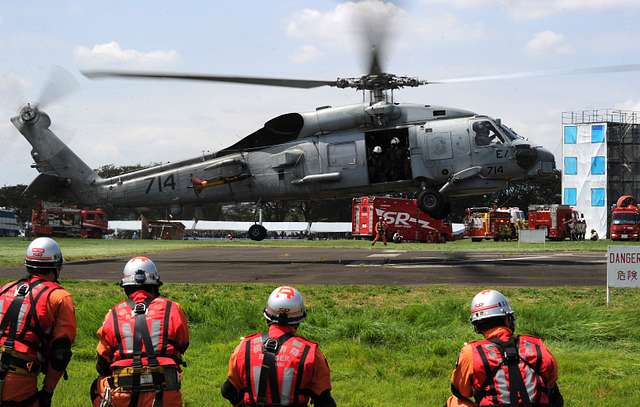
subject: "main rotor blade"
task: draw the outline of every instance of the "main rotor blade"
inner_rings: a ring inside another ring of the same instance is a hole
[[[47,79],[42,88],[39,96],[37,100],[38,107],[45,108],[49,106],[54,102],[59,100],[67,96],[75,91],[79,88],[79,84],[77,80],[70,72],[59,66],[53,66]]]
[[[541,71],[535,71],[493,75],[455,78],[430,81],[424,81],[424,84],[440,84],[455,83],[472,82],[511,79],[515,79],[532,77],[555,76],[580,75],[587,74],[612,73],[623,72],[640,71],[640,64],[629,64],[627,65],[612,65],[586,68],[566,69],[549,70]]]
[[[156,79],[206,81],[261,85],[283,87],[309,89],[324,86],[336,86],[336,81],[307,80],[303,79],[272,78],[258,77],[230,76],[222,76],[203,74],[173,73],[163,72],[125,71],[97,70],[89,70],[87,71],[81,71],[83,75],[91,79],[119,78],[136,79]]]

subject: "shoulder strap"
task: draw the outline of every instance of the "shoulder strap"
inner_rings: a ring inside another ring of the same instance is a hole
[[[297,403],[301,390],[302,381],[304,372],[304,368],[305,362],[311,347],[309,344],[305,344],[300,360],[297,367],[296,381],[295,386],[294,393],[294,397],[293,404]]]
[[[276,356],[282,344],[295,335],[290,333],[286,333],[278,338],[271,338],[263,333],[263,361],[260,375],[258,391],[256,398],[258,404],[267,404],[267,381],[268,379],[271,396],[271,404],[276,405],[280,404],[280,396],[277,373]]]
[[[17,289],[15,296],[8,308],[0,324],[0,335],[4,336],[5,330],[9,329],[4,345],[4,348],[13,349],[16,338],[18,327],[20,323],[21,311],[27,294],[30,293],[33,288],[41,284],[44,280],[37,280],[31,283],[25,280],[20,280],[13,286],[20,284]]]
[[[253,394],[253,388],[251,376],[252,376],[251,357],[251,345],[252,339],[245,339],[245,367],[246,387],[249,398],[252,404],[255,404],[256,401]]]
[[[170,317],[172,306],[172,301],[166,300],[165,312],[163,320],[163,327],[162,340],[161,338],[162,343],[162,347],[160,353],[162,355],[166,354],[169,337],[169,331]]]
[[[485,371],[485,378],[484,383],[481,384],[481,388],[477,391],[475,397],[477,402],[488,394],[492,396],[492,400],[493,404],[497,404],[496,390],[494,381],[494,377],[497,371],[501,367],[501,363],[496,370],[492,370],[490,366],[487,358],[484,352],[482,345],[478,344],[480,345],[475,346],[475,350],[479,355],[483,364],[483,367]],[[488,385],[490,390],[487,392],[483,389]]]
[[[120,357],[124,357],[124,348],[122,342],[122,337],[120,333],[118,317],[116,308],[119,306],[117,305],[111,309],[111,311],[114,329],[114,333],[120,356]]]
[[[135,316],[133,346],[134,366],[137,362],[141,365],[141,359],[143,355],[147,357],[149,366],[157,366],[158,364],[156,353],[148,328],[146,314],[147,309],[154,299],[148,297],[144,302],[136,303],[130,299],[127,302],[133,311]],[[142,352],[142,344],[144,344],[145,352]]]
[[[522,407],[531,407],[531,401],[523,381],[519,366],[519,363],[521,359],[518,348],[519,341],[519,337],[513,335],[507,342],[503,342],[495,338],[490,338],[489,340],[498,346],[502,350],[503,358],[503,362],[508,367],[509,383],[510,402],[512,406],[521,405],[517,402],[522,399]]]

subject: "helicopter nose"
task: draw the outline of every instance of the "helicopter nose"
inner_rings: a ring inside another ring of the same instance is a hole
[[[555,159],[554,155],[548,150],[544,148],[540,147],[534,148],[536,155],[536,160],[533,166],[529,170],[527,175],[531,177],[552,177],[557,176],[558,172],[556,168]]]

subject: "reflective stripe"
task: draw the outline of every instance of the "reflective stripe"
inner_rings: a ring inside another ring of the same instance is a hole
[[[294,368],[285,368],[283,373],[280,396],[282,405],[289,405],[291,401],[290,399],[292,382],[294,373]]]
[[[133,335],[131,325],[130,323],[122,323],[121,331],[126,350],[124,351],[128,353],[132,352],[133,342]]]
[[[253,367],[252,368],[252,375],[254,387],[256,395],[256,399],[257,397],[258,390],[259,388],[260,378],[262,366],[255,366]]]
[[[26,322],[27,321],[23,321],[23,318],[25,314],[28,303],[26,301],[21,305],[17,321],[17,331],[20,332]]]
[[[524,383],[526,387],[527,392],[529,396],[529,400],[533,402],[535,400],[536,380],[533,369],[525,364],[525,374]]]
[[[151,338],[153,346],[155,350],[159,350],[160,337],[161,333],[161,320],[157,319],[159,320],[152,320],[151,323],[152,328],[151,333]]]
[[[498,395],[499,403],[510,405],[510,399],[509,386],[504,367],[500,367],[495,375],[495,380],[496,388]]]

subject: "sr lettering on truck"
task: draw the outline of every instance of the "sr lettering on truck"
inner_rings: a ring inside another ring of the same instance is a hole
[[[376,209],[377,216],[382,216],[384,220],[388,225],[403,226],[410,227],[410,222],[415,224],[416,223],[421,227],[427,229],[435,230],[433,227],[429,226],[429,222],[425,221],[421,219],[417,219],[413,217],[408,213],[404,212],[385,211],[381,209]]]
[[[165,178],[163,183],[162,176],[159,176],[147,179],[148,183],[145,194],[149,193],[154,184],[157,184],[158,192],[162,192],[164,189],[168,189],[175,190],[175,185],[174,176],[175,175],[171,174]]]

